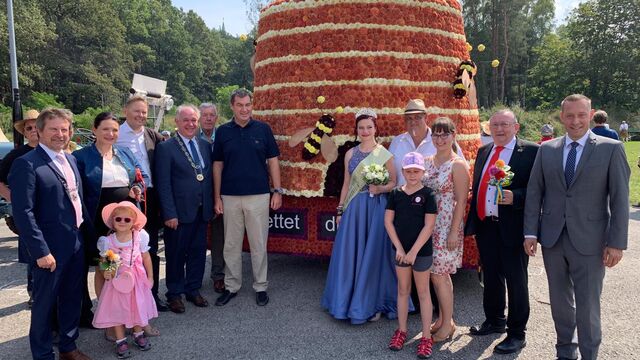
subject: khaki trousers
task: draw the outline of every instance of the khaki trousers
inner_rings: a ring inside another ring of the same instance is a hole
[[[234,293],[240,290],[242,283],[242,247],[244,235],[246,229],[250,250],[253,275],[253,288],[256,292],[261,291],[266,291],[268,285],[267,276],[268,263],[267,258],[267,246],[269,219],[269,210],[270,194],[236,196],[222,195],[224,216],[223,215],[225,240],[223,253],[225,264],[225,288]]]

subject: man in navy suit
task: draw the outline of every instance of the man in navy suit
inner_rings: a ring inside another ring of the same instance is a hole
[[[182,299],[182,294],[186,295],[186,300],[199,307],[207,307],[209,302],[200,295],[206,259],[206,225],[213,215],[212,194],[212,171],[211,148],[209,144],[198,136],[198,120],[200,116],[198,108],[193,105],[188,104],[178,107],[175,120],[178,129],[175,137],[157,145],[155,160],[155,181],[159,195],[162,215],[164,222],[164,237],[165,245],[167,298],[170,310],[176,313],[183,313],[185,309]]]
[[[33,359],[54,359],[51,322],[54,307],[57,301],[60,359],[90,359],[76,348],[82,296],[82,279],[84,262],[83,241],[79,228],[83,221],[88,219],[82,205],[82,185],[74,157],[63,152],[69,142],[72,122],[72,113],[63,109],[46,109],[37,117],[36,124],[40,140],[39,146],[14,162],[8,179],[12,192],[14,219],[20,232],[20,239],[27,247],[30,254],[34,281],[33,295],[34,299],[29,337]]]

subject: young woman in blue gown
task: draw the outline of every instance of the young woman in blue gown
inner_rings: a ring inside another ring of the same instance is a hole
[[[377,114],[372,109],[362,109],[356,115],[356,130],[360,143],[346,153],[344,182],[341,192],[337,218],[338,228],[333,247],[326,284],[321,302],[323,307],[336,319],[350,320],[351,324],[362,324],[383,314],[392,319],[397,317],[396,299],[397,285],[394,261],[394,251],[384,227],[384,215],[387,201],[386,194],[396,185],[396,173],[393,162],[393,155],[375,140]],[[378,164],[385,167],[390,175],[388,183],[384,185],[366,185],[363,168],[371,164]]]

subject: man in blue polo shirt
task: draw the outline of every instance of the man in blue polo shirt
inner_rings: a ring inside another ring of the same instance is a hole
[[[278,158],[280,154],[270,126],[252,118],[252,94],[246,89],[237,89],[232,94],[230,100],[232,110],[234,115],[231,121],[219,127],[216,131],[216,139],[214,143],[213,160],[215,210],[217,214],[223,214],[224,228],[225,291],[216,301],[216,306],[223,306],[236,296],[242,285],[242,245],[246,227],[250,247],[254,281],[253,286],[256,293],[256,303],[260,306],[266,305],[269,300],[267,293],[267,250],[266,246],[268,235],[269,209],[278,210],[282,203],[282,193]],[[274,186],[273,195],[270,194],[269,176]]]
[[[619,137],[616,131],[608,128],[606,124],[608,120],[608,114],[602,110],[597,110],[593,115],[592,119],[595,125],[591,130],[594,134],[601,136],[607,137],[615,140],[619,140]]]

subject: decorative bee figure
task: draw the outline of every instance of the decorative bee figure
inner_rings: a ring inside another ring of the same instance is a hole
[[[461,61],[456,74],[456,79],[453,83],[454,91],[454,98],[460,99],[467,95],[468,95],[468,100],[471,108],[477,108],[477,99],[475,83],[473,79],[477,72],[477,65],[471,60]]]
[[[310,160],[319,153],[322,153],[324,159],[331,163],[337,159],[338,155],[338,147],[331,138],[331,134],[336,125],[335,119],[330,114],[323,114],[313,127],[302,129],[293,134],[289,141],[289,146],[294,147],[304,140],[306,139],[303,150],[303,159]]]

